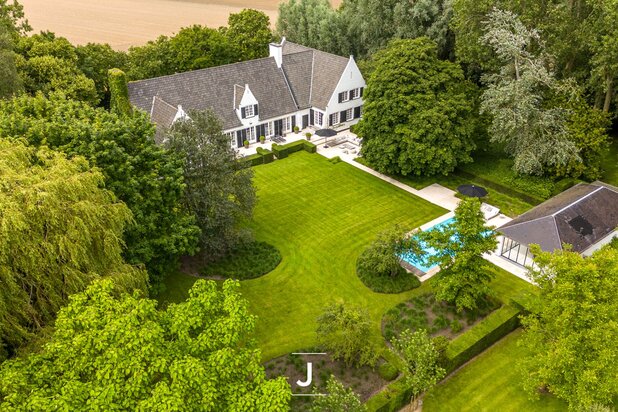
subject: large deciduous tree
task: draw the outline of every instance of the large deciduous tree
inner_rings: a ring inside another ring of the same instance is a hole
[[[171,305],[164,310],[157,310],[158,301],[140,298],[139,294],[115,296],[111,280],[96,281],[85,291],[72,297],[68,306],[60,311],[52,337],[41,352],[6,362],[0,368],[0,406],[3,410],[22,409],[87,411],[94,410],[283,411],[287,411],[291,394],[289,386],[283,377],[268,381],[260,361],[260,354],[250,339],[256,320],[247,310],[247,302],[240,297],[238,282],[226,281],[220,291],[214,281],[198,280],[189,292],[189,298],[183,303]]]
[[[13,96],[22,89],[22,83],[16,67],[16,55],[14,51],[13,39],[6,29],[0,24],[0,99]]]
[[[482,95],[481,112],[489,114],[492,118],[489,130],[491,142],[504,144],[506,152],[514,158],[514,170],[519,173],[541,175],[549,168],[562,167],[573,161],[580,161],[576,145],[569,139],[567,127],[568,111],[561,107],[548,104],[547,97],[552,93],[560,93],[561,85],[547,68],[548,62],[544,52],[534,53],[535,47],[543,50],[543,43],[537,30],[526,28],[514,13],[495,9],[490,13],[486,22],[486,32],[482,39],[486,44],[491,46],[502,65],[498,73],[484,75],[483,80],[488,86]]]
[[[342,360],[349,366],[353,364],[361,366],[366,365],[373,366],[378,355],[375,345],[368,340],[372,326],[371,320],[366,310],[341,303],[336,303],[325,308],[323,312],[318,318],[317,338],[318,344],[325,348],[333,358]]]
[[[443,378],[446,372],[443,368],[439,366],[439,353],[426,330],[420,329],[414,332],[407,330],[403,331],[400,336],[393,341],[393,348],[403,361],[404,368],[403,379],[407,387],[411,387],[413,408],[415,410],[418,402],[419,396],[434,385]]]
[[[223,32],[236,52],[236,58],[240,61],[260,58],[268,56],[269,52],[268,47],[273,38],[270,28],[270,19],[264,12],[252,9],[244,9],[238,13],[231,13],[228,18],[228,26]]]
[[[17,43],[15,51],[19,54],[17,61],[17,68],[24,85],[25,91],[31,94],[42,91],[46,96],[55,91],[61,92],[70,98],[83,101],[96,105],[99,101],[95,84],[93,80],[85,76],[78,67],[78,57],[72,44],[65,38],[57,37],[50,31],[27,37],[21,37]]]
[[[201,112],[197,111],[189,113],[189,117],[177,121],[167,135],[166,147],[178,154],[184,161],[184,180],[186,187],[184,191],[184,205],[195,217],[201,231],[200,242],[201,252],[206,260],[215,260],[223,256],[244,241],[248,234],[242,227],[243,223],[251,217],[256,200],[255,189],[252,182],[253,171],[244,163],[239,161],[229,143],[229,137],[222,132],[221,122],[211,110]]]
[[[458,310],[469,309],[473,310],[477,308],[478,302],[490,293],[488,284],[494,278],[483,255],[494,250],[496,246],[496,235],[486,227],[484,217],[480,207],[480,201],[475,198],[467,198],[462,200],[455,211],[455,221],[443,228],[419,233],[415,236],[436,250],[436,254],[428,259],[429,263],[440,265],[440,272],[431,279],[435,290],[436,298],[455,304]],[[421,249],[416,246],[415,250]]]
[[[184,188],[182,161],[173,154],[155,145],[153,140],[154,128],[145,114],[137,113],[133,117],[119,116],[102,109],[96,109],[82,102],[73,101],[54,94],[50,100],[38,94],[34,97],[24,96],[0,103],[0,137],[23,138],[35,146],[45,145],[62,151],[70,156],[81,155],[88,159],[91,165],[99,167],[104,176],[106,188],[111,191],[133,211],[133,223],[127,227],[124,236],[126,247],[124,255],[128,262],[134,264],[143,263],[148,270],[152,287],[156,291],[163,276],[175,269],[180,256],[195,252],[199,230],[195,225],[193,217],[182,209],[181,200]]]
[[[401,265],[401,260],[400,255],[407,249],[404,240],[406,230],[398,226],[393,227],[378,234],[377,238],[362,252],[358,259],[357,265],[358,270],[380,276],[395,276],[406,272]]]
[[[539,287],[541,292],[537,304],[530,306],[531,313],[522,319],[525,330],[522,340],[531,354],[522,360],[524,385],[533,396],[538,396],[538,391],[542,388],[567,401],[571,410],[588,410],[595,405],[610,405],[618,394],[618,250],[607,247],[586,258],[569,250],[546,253],[536,246],[530,249],[535,255],[536,267],[530,271],[530,277]]]
[[[45,147],[37,148],[26,146],[22,142],[0,139],[0,231],[2,235],[0,247],[0,343],[4,350],[12,351],[32,337],[34,333],[53,320],[57,311],[68,302],[69,295],[83,290],[94,279],[101,276],[114,276],[120,289],[145,288],[147,274],[124,263],[121,256],[123,230],[132,217],[129,209],[115,198],[111,192],[101,188],[104,178],[99,171],[90,169],[88,162],[82,157],[68,158]]]
[[[476,116],[476,88],[464,79],[461,69],[457,64],[437,59],[435,44],[425,37],[412,40],[395,40],[385,49],[374,54],[373,70],[368,80],[364,98],[363,117],[356,129],[363,139],[362,156],[378,171],[389,174],[416,175],[448,174],[459,164],[471,161],[470,153],[474,148],[473,136],[477,125]]]

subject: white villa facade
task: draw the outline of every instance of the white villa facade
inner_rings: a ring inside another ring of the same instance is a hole
[[[343,130],[358,122],[362,114],[363,93],[366,83],[353,57],[346,58],[288,42],[283,38],[281,43],[270,43],[269,48],[269,57],[139,81],[129,83],[129,99],[134,106],[150,113],[151,119],[157,126],[156,140],[160,143],[164,137],[165,130],[191,110],[212,109],[222,121],[224,132],[229,136],[232,147],[241,147],[246,140],[251,144],[258,143],[260,136],[271,138],[292,132],[297,125],[299,129],[315,128],[332,128],[336,130]]]

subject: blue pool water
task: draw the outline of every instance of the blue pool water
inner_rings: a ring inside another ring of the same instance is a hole
[[[400,256],[402,260],[414,266],[422,271],[422,272],[426,273],[430,270],[436,267],[438,265],[429,265],[426,261],[426,259],[423,259],[417,255],[412,252],[406,252]],[[453,217],[429,228],[427,231],[439,230],[449,225],[455,221],[455,217]],[[425,242],[420,242],[421,247],[427,254],[427,258],[437,255],[437,251],[433,248],[426,245]]]

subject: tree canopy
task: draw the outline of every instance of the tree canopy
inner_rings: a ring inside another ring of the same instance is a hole
[[[153,288],[157,288],[162,277],[175,268],[181,255],[195,253],[199,230],[195,225],[193,217],[182,209],[181,201],[185,187],[182,161],[173,154],[155,145],[153,140],[154,128],[145,114],[137,113],[131,117],[119,116],[102,109],[96,109],[85,103],[71,100],[59,95],[53,95],[49,100],[40,94],[34,97],[25,95],[9,101],[0,102],[0,137],[22,138],[34,146],[46,146],[60,150],[70,156],[80,155],[102,171],[106,188],[111,191],[130,208],[133,214],[133,222],[127,226],[123,236],[126,246],[124,255],[128,262],[134,264],[143,263],[148,270]]]
[[[319,344],[325,348],[334,359],[340,359],[348,365],[368,365],[373,366],[378,356],[375,346],[367,340],[372,326],[367,310],[341,303],[335,303],[325,308],[323,312],[318,319],[317,338]]]
[[[347,388],[332,375],[331,374],[326,383],[326,390],[327,396],[315,396],[311,404],[311,412],[331,412],[335,411],[340,412],[366,412],[366,408],[360,400],[358,395],[350,388]],[[319,393],[318,387],[314,388],[314,393]]]
[[[183,410],[208,411],[286,411],[292,394],[284,377],[268,380],[260,361],[260,352],[253,346],[251,335],[256,319],[247,311],[247,302],[240,297],[238,282],[226,281],[220,291],[214,281],[197,280],[184,303],[170,305],[166,310],[157,310],[158,301],[141,298],[138,293],[115,296],[113,282],[109,280],[96,281],[85,291],[72,296],[68,305],[59,312],[54,334],[41,352],[5,362],[0,369],[0,405],[2,409],[71,410]]]
[[[493,277],[483,254],[494,250],[496,246],[496,234],[486,227],[483,214],[480,209],[480,201],[475,198],[466,198],[460,202],[455,211],[455,218],[454,222],[442,228],[418,233],[416,236],[430,247],[436,250],[436,254],[427,260],[432,264],[440,265],[440,272],[431,279],[435,292],[436,298],[455,304],[458,310],[469,309],[473,310],[477,308],[478,302],[490,293],[489,284]],[[419,246],[414,250],[421,250]]]
[[[51,150],[46,147],[36,148],[25,146],[23,142],[0,139],[0,174],[2,181],[0,188],[0,228],[2,235],[0,246],[0,279],[3,286],[0,290],[0,341],[5,350],[13,351],[52,320],[58,310],[68,302],[68,295],[82,291],[93,280],[102,276],[113,276],[121,290],[146,287],[146,274],[124,263],[121,253],[123,231],[131,219],[131,211],[122,203],[117,201],[111,192],[101,188],[104,176],[97,170],[91,170],[86,160],[81,157],[66,158],[63,154]]]
[[[541,289],[539,300],[529,309],[531,313],[522,319],[525,330],[522,341],[531,354],[521,361],[524,385],[532,396],[538,397],[538,389],[543,388],[568,402],[571,410],[588,410],[595,405],[610,405],[618,394],[618,376],[615,369],[618,361],[618,250],[607,247],[586,258],[577,253],[567,250],[551,253],[543,252],[535,245],[531,248],[537,267],[530,271],[530,277]]]
[[[195,217],[201,232],[199,245],[204,258],[211,260],[221,258],[249,237],[242,224],[251,217],[256,200],[255,189],[252,182],[253,171],[245,164],[239,161],[229,142],[229,137],[222,133],[221,122],[213,112],[209,110],[204,112],[190,112],[187,118],[181,119],[174,124],[167,135],[166,147],[177,154],[184,162],[184,182],[186,186],[183,195],[183,204]]]
[[[462,69],[456,64],[437,59],[436,44],[425,38],[410,40],[396,40],[373,56],[374,69],[369,77],[364,95],[363,116],[355,131],[363,138],[362,155],[377,171],[389,174],[414,175],[448,174],[459,164],[471,161],[470,153],[474,148],[473,136],[477,125],[475,112],[476,88],[464,79]]]

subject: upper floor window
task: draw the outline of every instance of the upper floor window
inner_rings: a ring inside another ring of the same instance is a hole
[[[349,92],[347,91],[343,91],[345,92],[340,92],[338,96],[338,101],[339,103],[344,102],[349,100]]]
[[[241,108],[241,117],[244,118],[250,118],[258,115],[258,105],[249,105]]]
[[[355,88],[350,91],[350,99],[356,99],[360,97],[360,88]]]

